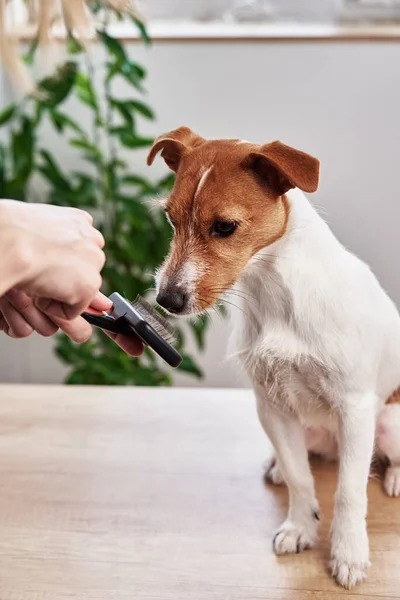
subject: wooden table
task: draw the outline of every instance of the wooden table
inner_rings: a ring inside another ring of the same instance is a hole
[[[321,542],[316,550],[277,559],[271,551],[271,536],[286,512],[287,490],[266,487],[262,480],[262,464],[271,450],[258,424],[250,391],[201,390],[0,386],[0,600],[127,600],[262,600],[330,600],[338,598],[400,598],[400,500],[386,499],[376,481],[370,483],[370,531],[373,566],[367,582],[352,592],[344,592],[331,581],[326,571],[329,548],[327,542],[336,475],[334,467],[316,467],[317,488],[322,510]]]

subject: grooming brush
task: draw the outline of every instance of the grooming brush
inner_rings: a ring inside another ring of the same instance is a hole
[[[137,337],[172,367],[177,367],[182,362],[182,357],[173,346],[176,340],[174,330],[168,321],[164,318],[145,300],[139,295],[132,304],[117,293],[112,293],[109,298],[113,305],[111,311],[107,313],[100,313],[89,309],[82,314],[83,318],[92,325],[116,334],[122,334],[129,337]]]

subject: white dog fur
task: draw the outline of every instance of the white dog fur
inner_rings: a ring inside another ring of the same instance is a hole
[[[332,530],[331,569],[338,582],[348,588],[363,580],[369,565],[369,546],[366,526],[368,477],[374,450],[389,463],[383,485],[389,495],[400,496],[400,403],[400,393],[396,393],[400,386],[400,316],[368,267],[341,245],[298,187],[311,192],[317,190],[319,165],[317,160],[279,142],[259,146],[230,140],[208,141],[184,127],[157,138],[147,159],[150,165],[159,151],[170,168],[177,172],[176,184],[164,208],[176,229],[170,253],[158,275],[158,301],[167,309],[179,314],[193,314],[210,307],[224,290],[242,298],[242,310],[237,312],[234,327],[236,351],[253,382],[260,420],[276,451],[267,475],[274,483],[287,483],[290,499],[288,516],[274,537],[274,549],[279,554],[300,551],[314,545],[317,537],[318,507],[308,457],[310,451],[341,459]],[[222,220],[231,224],[232,239],[216,239],[214,225]]]
[[[300,551],[313,546],[317,538],[318,506],[308,459],[308,449],[332,456],[339,446],[340,469],[332,531],[331,569],[338,582],[348,588],[364,579],[369,563],[369,547],[366,526],[367,502],[367,485],[375,437],[381,453],[389,458],[390,464],[385,477],[385,489],[391,495],[400,495],[400,407],[397,403],[385,406],[386,399],[400,386],[400,319],[396,308],[381,287],[369,267],[343,247],[300,190],[294,189],[287,194],[291,207],[288,227],[283,237],[253,258],[237,282],[250,302],[244,300],[243,311],[237,312],[234,331],[236,349],[254,384],[260,420],[276,451],[276,460],[271,464],[269,478],[277,483],[286,481],[290,497],[289,514],[274,538],[274,548],[277,554]]]

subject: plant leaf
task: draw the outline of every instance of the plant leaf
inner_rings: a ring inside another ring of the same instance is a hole
[[[34,61],[34,58],[38,44],[38,37],[36,36],[31,43],[28,49],[23,58],[25,64],[29,66],[33,65]]]
[[[83,368],[79,368],[81,369],[76,369],[71,372],[67,377],[65,380],[65,383],[71,385],[83,385],[86,383],[87,373],[87,369]]]
[[[182,353],[184,346],[185,342],[185,338],[182,329],[175,327],[175,332],[176,340],[175,347],[178,352]]]
[[[58,132],[63,133],[65,128],[69,128],[79,134],[84,138],[85,134],[81,127],[72,119],[65,114],[55,110],[50,110],[50,116],[51,120]]]
[[[100,149],[99,149],[88,141],[83,139],[73,138],[75,139],[70,140],[70,145],[74,147],[79,148],[86,151],[87,155],[93,159],[101,162],[103,157]]]
[[[140,91],[143,92],[142,82],[146,76],[146,72],[144,68],[132,61],[127,59],[122,62],[120,61],[115,61],[107,64],[107,80],[110,81],[117,75],[119,75]]]
[[[53,108],[63,102],[71,92],[77,77],[78,70],[76,62],[68,61],[58,68],[56,72],[52,77],[48,77],[39,82],[38,87],[38,91],[42,93],[41,101],[44,106]]]
[[[16,106],[15,104],[11,104],[3,110],[0,114],[0,126],[1,126],[7,123],[11,120],[14,115],[16,111]]]
[[[146,104],[140,101],[136,100],[131,100],[129,101],[125,101],[124,105],[125,104],[127,108],[133,111],[135,111],[142,115],[144,117],[150,120],[154,120],[155,119],[155,115],[151,108],[146,105]]]
[[[132,21],[134,22],[138,29],[142,40],[146,45],[150,45],[151,43],[151,39],[148,34],[147,30],[143,22],[136,18],[137,17],[132,17]]]
[[[186,372],[195,376],[199,378],[203,378],[203,374],[199,367],[196,365],[192,358],[188,355],[184,354],[182,357],[182,361],[179,367],[178,366],[179,370]]]
[[[62,174],[60,169],[55,160],[47,150],[41,150],[40,154],[44,162],[38,166],[38,169],[43,175],[49,181],[57,188],[67,191],[71,191],[71,186],[67,178]]]
[[[205,317],[202,316],[190,321],[190,326],[196,342],[198,349],[202,352],[205,348],[205,338],[209,323]]]
[[[116,39],[110,36],[103,30],[97,32],[100,39],[111,55],[115,57],[121,63],[127,60],[127,56],[125,50],[120,42]]]
[[[144,103],[140,101],[136,100],[118,100],[114,98],[111,100],[111,104],[131,126],[132,129],[133,125],[133,117],[132,113],[138,112],[142,116],[150,120],[155,120],[155,115],[151,108]]]
[[[85,173],[73,172],[72,175],[74,182],[74,191],[77,196],[82,197],[89,198],[93,198],[90,202],[90,206],[94,204],[93,199],[95,200],[97,192],[98,186],[97,180]]]
[[[153,143],[154,139],[152,138],[147,138],[135,135],[133,132],[129,131],[124,128],[118,128],[118,130],[114,132],[117,133],[121,144],[128,148],[144,148],[151,147]]]
[[[13,131],[11,135],[11,150],[14,179],[16,186],[22,189],[26,186],[27,181],[32,173],[34,162],[33,157],[36,138],[33,122],[29,117],[23,116],[20,120],[20,124],[19,128]]]
[[[109,162],[110,167],[115,168],[113,169],[120,168],[122,169],[127,167],[127,162],[119,158],[115,158]]]
[[[6,164],[7,166],[6,157],[6,152],[5,148],[1,143],[0,145],[0,198],[5,197],[5,188],[4,190],[6,183]]]
[[[126,102],[114,99],[110,99],[110,103],[113,108],[118,111],[118,112],[122,118],[127,124],[130,130],[134,130],[134,119],[132,115],[129,107]]]
[[[120,72],[123,77],[130,83],[140,91],[143,91],[142,82],[146,75],[146,71],[140,66],[132,61],[126,60],[121,66]]]
[[[67,43],[67,50],[68,54],[77,55],[81,54],[84,52],[84,48],[77,38],[76,38],[69,32]]]
[[[77,96],[83,103],[97,111],[98,111],[98,103],[96,95],[91,81],[89,77],[83,73],[79,72],[76,77],[75,86],[75,91]]]
[[[157,188],[153,184],[143,177],[135,175],[129,175],[121,178],[121,183],[125,185],[133,186],[137,187],[142,190],[148,194],[157,195]]]

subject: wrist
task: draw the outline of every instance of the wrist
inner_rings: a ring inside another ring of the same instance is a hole
[[[23,228],[19,226],[18,215],[14,214],[18,208],[19,202],[4,200],[0,200],[0,297],[10,289],[19,285],[33,276],[33,268],[34,262],[31,250],[31,245],[24,234]]]

